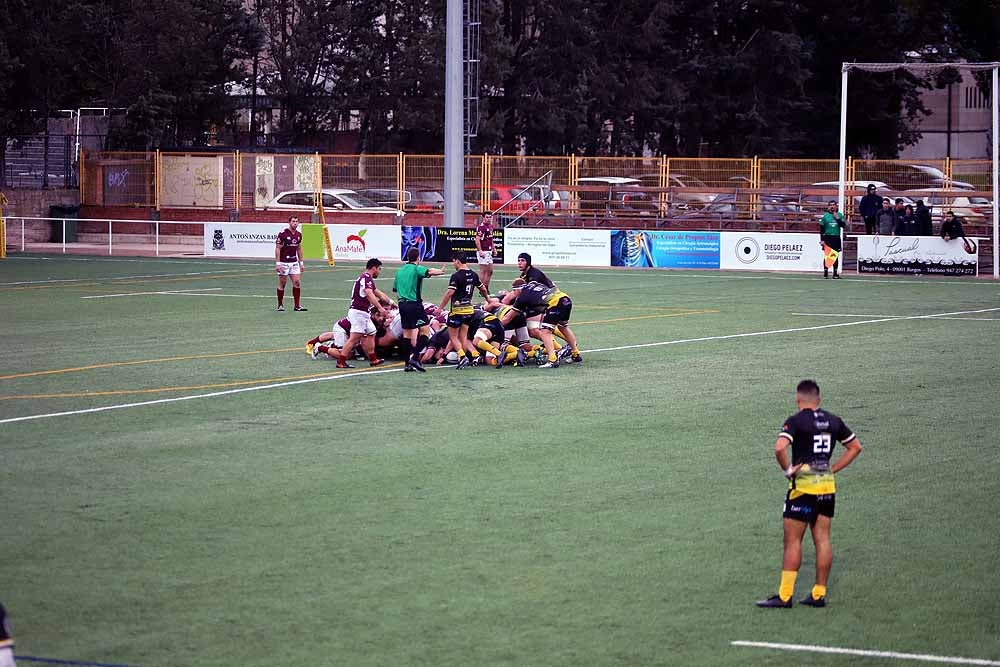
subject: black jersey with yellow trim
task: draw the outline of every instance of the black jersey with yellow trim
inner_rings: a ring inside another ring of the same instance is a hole
[[[533,266],[529,266],[520,274],[520,278],[528,282],[537,282],[542,284],[549,288],[554,287],[554,283],[550,280],[544,272]]]
[[[515,313],[506,325],[504,329],[513,330],[523,327],[526,327],[526,320],[524,314],[517,310],[511,305],[502,305],[497,311],[496,315],[501,319],[509,312]]]
[[[549,297],[554,288],[545,285],[539,282],[529,282],[520,288],[520,292],[512,304],[515,309],[529,317],[540,315],[548,307]]]
[[[803,465],[801,471],[791,482],[790,487],[805,493],[818,494],[833,493],[835,489],[833,476],[829,469],[833,450],[837,442],[848,444],[857,437],[840,417],[821,409],[803,409],[786,420],[779,434],[779,438],[784,438],[790,441],[792,446],[792,465]]]
[[[449,288],[455,288],[451,298],[450,313],[456,315],[471,315],[475,311],[472,303],[473,293],[482,283],[477,273],[470,269],[466,268],[459,270],[452,274],[449,283]]]

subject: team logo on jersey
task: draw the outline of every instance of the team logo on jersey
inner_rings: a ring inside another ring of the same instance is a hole
[[[215,229],[213,237],[213,250],[225,250],[225,241],[224,234],[222,229]]]

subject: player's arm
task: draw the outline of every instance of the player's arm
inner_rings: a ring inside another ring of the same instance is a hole
[[[280,237],[278,238],[275,245],[275,261],[276,265],[280,263],[281,259],[280,254],[282,245]]]
[[[427,267],[427,271],[426,276],[429,277],[434,277],[444,275],[445,271],[441,269],[438,269]]]
[[[300,267],[300,271],[304,269],[304,255],[302,245],[301,247],[301,243],[297,248],[297,254],[298,262]]]
[[[479,291],[486,301],[488,303],[490,300],[490,295],[488,291],[484,285],[481,282],[478,286]]]
[[[445,292],[439,307],[440,310],[444,311],[456,289],[454,285],[449,284]]]
[[[791,467],[788,448],[792,441],[789,435],[785,433],[781,433],[778,437],[775,444],[775,456],[779,466],[785,476],[790,478],[794,476],[802,466],[802,463]]]
[[[381,303],[379,295],[384,296],[379,289],[366,288],[365,293],[367,299],[383,316],[387,316],[387,312]]]
[[[392,306],[396,305],[394,301],[388,296],[376,287],[373,291],[375,295],[381,302],[385,302]]]
[[[478,231],[474,233],[474,241],[477,252],[482,252],[483,250],[481,240]]]
[[[863,449],[859,438],[852,434],[852,437],[843,443],[844,451],[837,460],[831,467],[831,472],[836,473],[849,465],[859,456]]]

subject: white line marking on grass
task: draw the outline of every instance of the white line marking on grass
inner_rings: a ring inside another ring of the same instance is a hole
[[[892,319],[906,319],[912,316],[890,315],[854,314],[836,313],[790,313],[791,315],[796,316],[827,317],[878,317]],[[959,317],[940,315],[928,315],[923,317],[946,320],[969,321],[1000,321],[998,318],[987,318]]]
[[[81,296],[80,299],[97,299],[151,295],[185,295],[186,293],[193,292],[220,290],[222,288],[194,288],[187,290],[163,291],[133,292],[127,293]],[[216,295],[196,294],[199,296],[214,296]]]
[[[765,642],[759,642],[738,640],[730,643],[735,646],[761,648],[790,651],[835,654],[903,660],[956,664],[991,666],[992,667],[1000,666],[1000,661],[984,659],[905,653],[890,651],[854,649],[847,648]]]
[[[54,417],[93,413],[126,408],[148,406],[204,398],[210,398],[261,390],[277,388],[349,377],[373,375],[394,372],[403,372],[401,367],[376,371],[370,371],[284,382],[230,390],[132,403],[53,413],[45,413],[4,419],[0,419],[0,425],[10,423],[43,419]],[[778,334],[803,332],[896,321],[927,319],[944,316],[1000,311],[1000,307],[984,309],[892,318],[885,318],[802,327],[675,340],[610,347],[581,351],[585,353],[594,353],[665,346],[679,344],[764,336]]]
[[[233,298],[254,298],[275,299],[275,294],[264,295],[228,294],[215,294],[189,293],[185,290],[180,290],[175,292],[151,292],[148,294],[166,294],[186,296],[226,297]],[[308,296],[303,298],[304,301],[318,300],[335,301],[351,301],[351,299],[346,297],[332,297]]]

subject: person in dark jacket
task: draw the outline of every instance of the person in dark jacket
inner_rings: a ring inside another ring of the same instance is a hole
[[[895,226],[896,220],[896,215],[889,198],[882,199],[882,207],[878,212],[876,219],[877,222],[876,233],[883,235],[891,235]]]
[[[960,217],[954,214],[953,211],[947,211],[945,221],[943,222],[940,235],[942,239],[949,240],[954,240],[960,238],[965,239],[964,229]]]
[[[924,236],[933,236],[933,227],[930,209],[924,204],[923,200],[916,201],[916,211],[915,211],[917,235]]]
[[[898,217],[893,231],[894,235],[901,236],[912,236],[917,235],[917,220],[911,205],[905,205],[903,214]]]
[[[866,234],[877,234],[877,217],[882,205],[882,197],[876,194],[876,186],[870,183],[867,187],[867,193],[861,199],[859,205],[859,212],[864,220]]]

